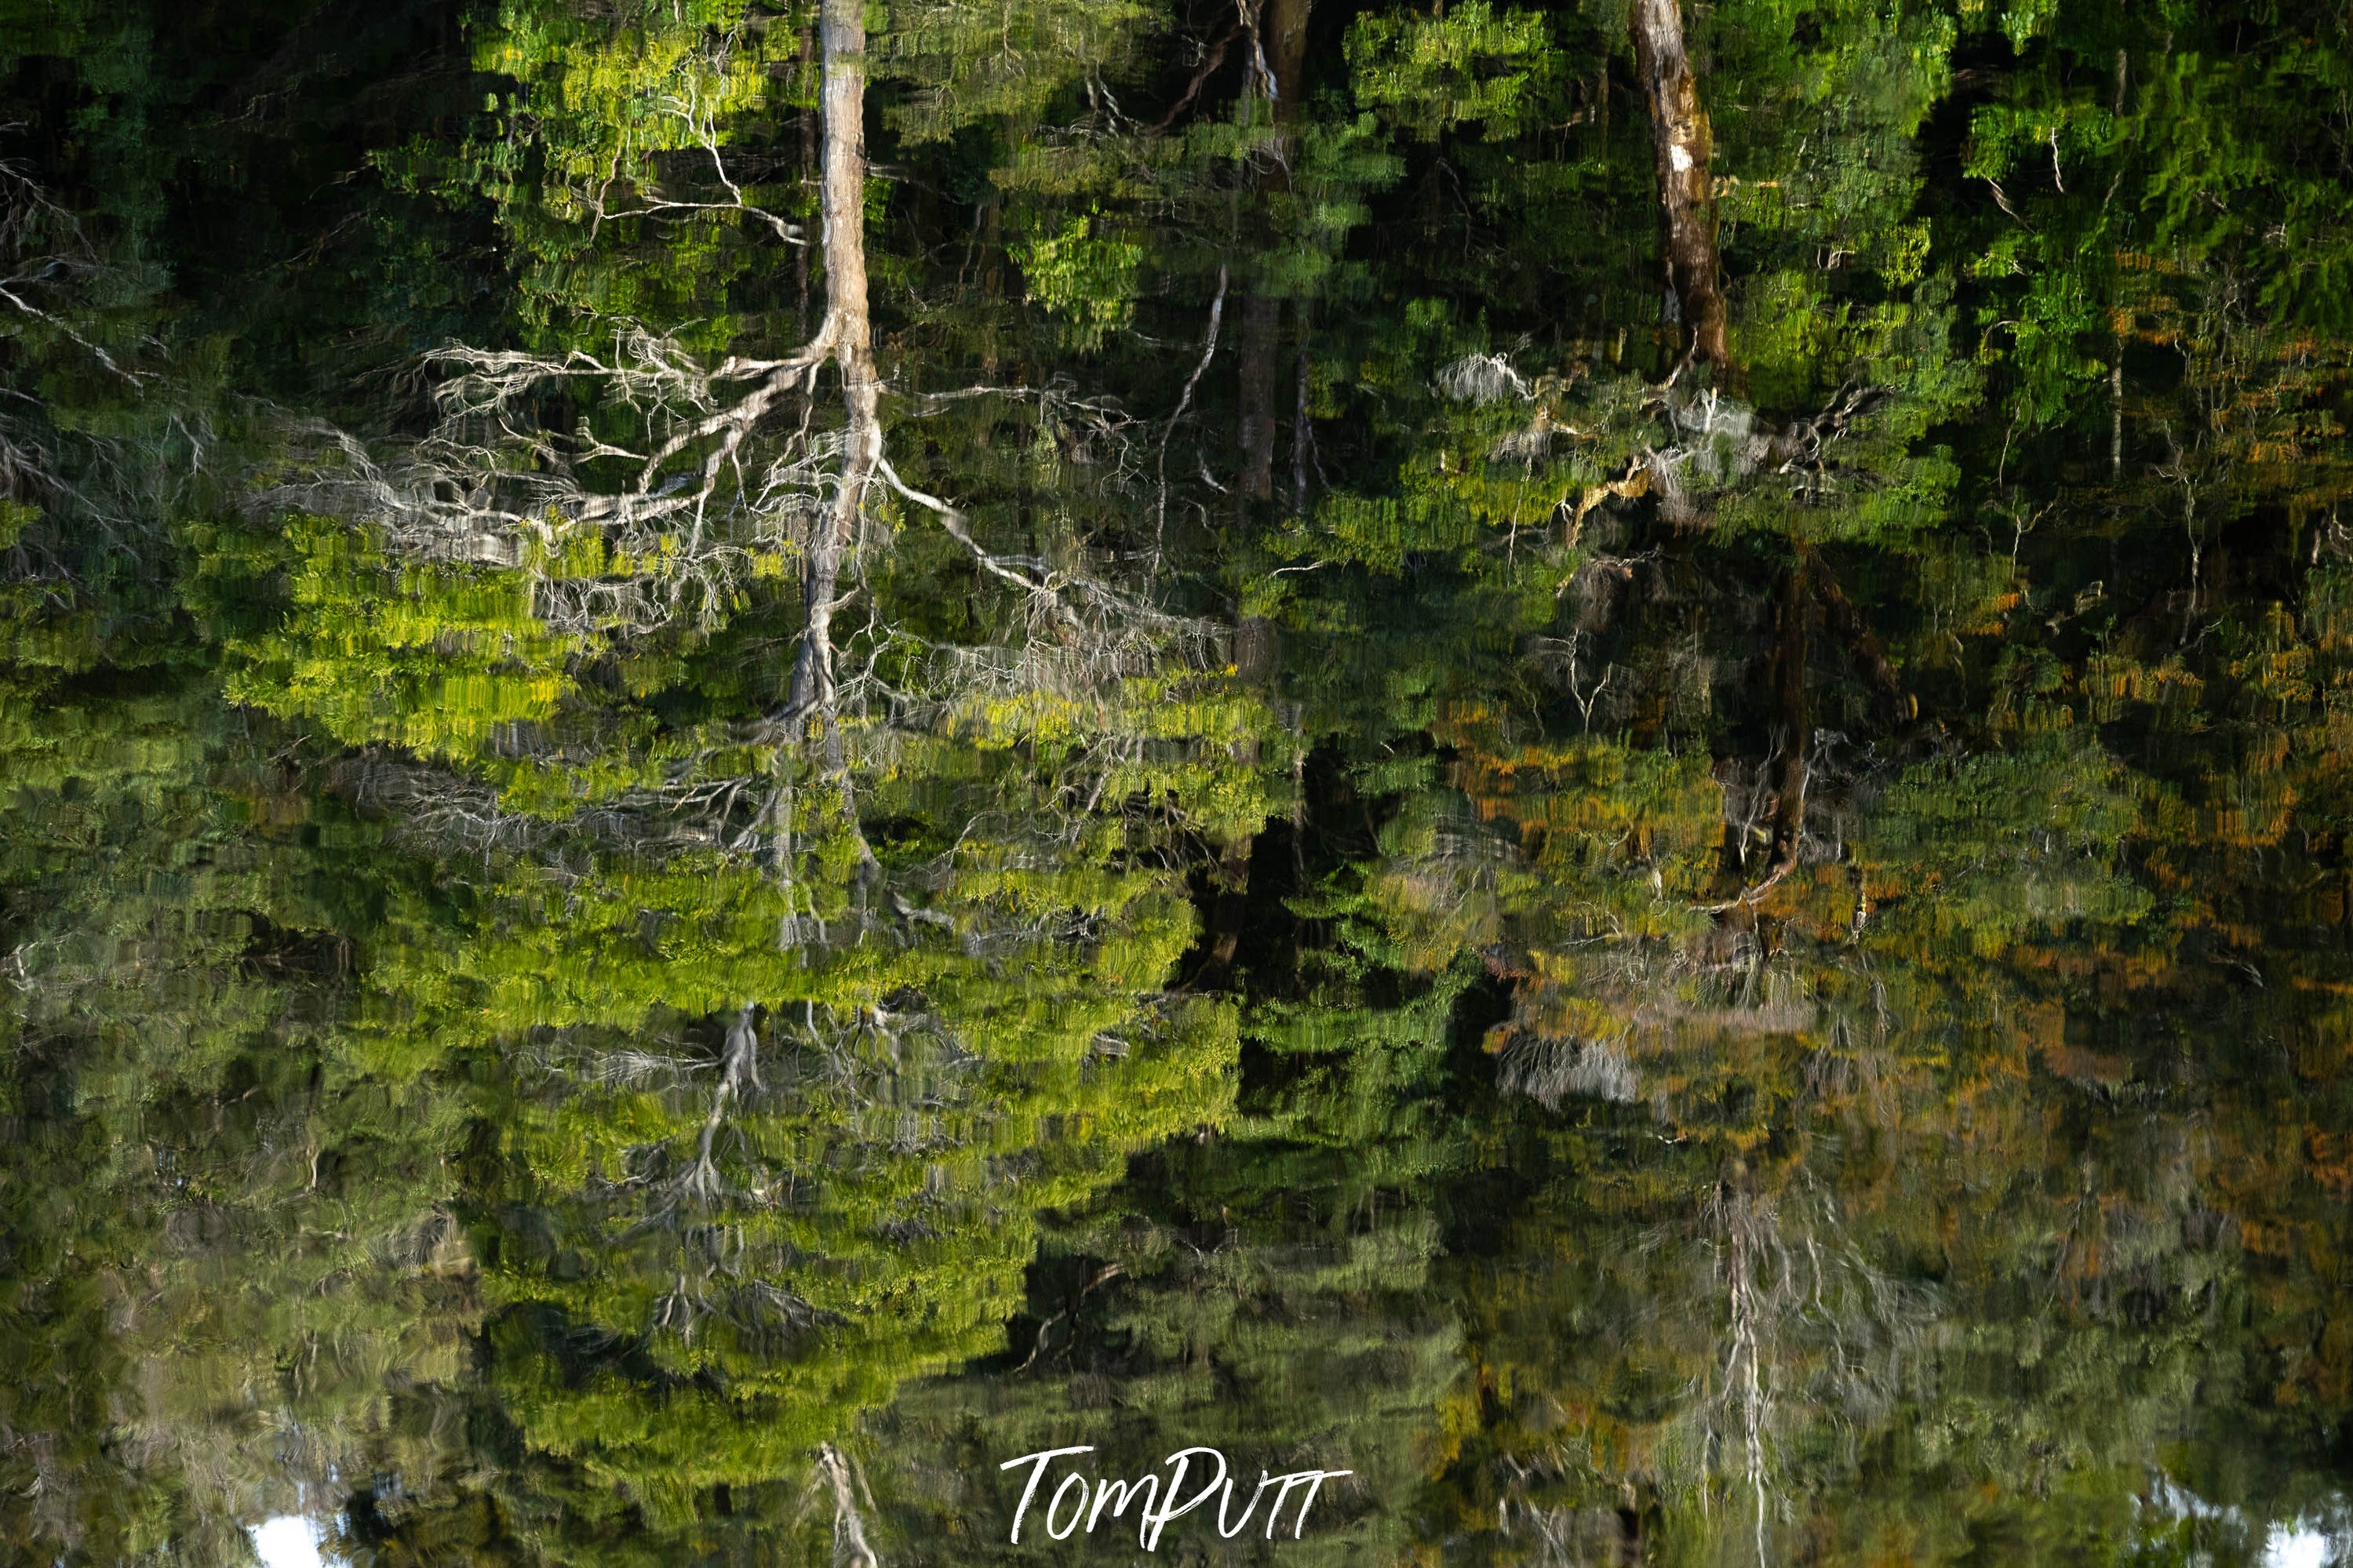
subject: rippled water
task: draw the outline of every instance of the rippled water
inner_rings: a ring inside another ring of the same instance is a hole
[[[2353,371],[2353,35],[2327,7],[2065,0],[1930,3],[1028,0],[398,0],[375,8],[0,0],[0,1544],[26,1564],[1436,1564],[2341,1563],[2353,1554],[2353,540],[2344,418]]]

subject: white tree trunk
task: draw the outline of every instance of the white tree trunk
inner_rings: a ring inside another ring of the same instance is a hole
[[[819,23],[822,54],[822,160],[820,205],[828,315],[818,338],[843,374],[845,415],[843,463],[831,510],[810,542],[804,577],[807,608],[806,636],[794,674],[786,713],[796,717],[814,710],[829,711],[833,696],[831,620],[843,560],[854,540],[864,497],[880,459],[879,384],[873,362],[863,231],[866,163],[863,142],[865,45],[862,0],[824,0]]]

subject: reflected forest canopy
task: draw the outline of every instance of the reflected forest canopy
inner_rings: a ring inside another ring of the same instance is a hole
[[[1159,1561],[1315,1568],[2323,1563],[2353,1545],[2353,17],[2306,0],[0,0],[0,1558],[29,1565],[277,1563],[288,1538],[349,1565],[941,1567]],[[1064,1473],[1137,1479],[1188,1447],[1301,1487],[1240,1532],[1116,1513],[1057,1536],[1047,1493]],[[1016,1458],[1083,1445],[1027,1506]]]

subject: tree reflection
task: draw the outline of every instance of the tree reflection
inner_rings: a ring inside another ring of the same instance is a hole
[[[1082,1441],[1124,1475],[1195,1443],[1272,1471],[1345,1468],[1299,1539],[1184,1544],[1230,1561],[1440,1563],[2261,1561],[2276,1527],[2345,1533],[2346,1214],[2348,540],[2342,529],[2341,18],[2290,6],[2260,44],[2227,7],[1349,5],[513,3],[393,5],[346,38],[313,6],[45,8],[0,32],[0,722],[6,1339],[23,1371],[0,1396],[0,1540],[28,1563],[242,1562],[263,1518],[316,1517],[354,1563],[969,1563],[1082,1553],[1000,1532],[1003,1460]]]

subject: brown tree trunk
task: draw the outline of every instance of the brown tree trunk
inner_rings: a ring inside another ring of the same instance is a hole
[[[1620,1568],[1641,1568],[1645,1557],[1645,1546],[1640,1500],[1632,1483],[1621,1483],[1621,1501],[1616,1511],[1619,1531],[1616,1555]]]
[[[1229,986],[1247,911],[1255,832],[1225,847],[1209,879],[1214,895],[1208,916],[1204,961],[1189,984],[1193,990],[1219,990]],[[1237,679],[1244,686],[1264,689],[1273,686],[1280,657],[1279,629],[1270,619],[1245,616],[1237,624],[1233,651]],[[1254,739],[1239,742],[1240,761],[1253,767],[1259,763],[1259,745]]]
[[[1241,461],[1235,498],[1245,519],[1256,504],[1273,501],[1277,390],[1281,378],[1282,298],[1263,291],[1245,296],[1239,306],[1237,438]],[[1313,0],[1260,0],[1250,79],[1272,89],[1271,154],[1273,163],[1261,181],[1261,193],[1273,194],[1287,187],[1304,71],[1307,32]],[[1219,988],[1229,983],[1239,948],[1255,837],[1228,846],[1211,879],[1217,892],[1209,912],[1207,959],[1193,983],[1198,988]],[[1235,626],[1235,657],[1238,679],[1247,686],[1271,686],[1279,658],[1278,630],[1270,620],[1245,616]],[[1241,760],[1250,765],[1258,763],[1256,742],[1244,742]]]
[[[1246,511],[1250,502],[1272,500],[1275,426],[1275,399],[1281,300],[1255,294],[1241,301],[1238,350],[1240,389],[1238,431],[1242,472],[1236,490]]]
[[[1725,916],[1736,930],[1752,925],[1757,903],[1796,868],[1801,847],[1809,773],[1807,757],[1811,734],[1808,698],[1809,624],[1815,610],[1811,592],[1815,568],[1810,550],[1800,544],[1779,589],[1775,617],[1775,645],[1768,669],[1774,711],[1772,731],[1770,858],[1762,876],[1746,885],[1749,826],[1727,820],[1719,865],[1719,887],[1739,889],[1704,909]]]
[[[1810,553],[1801,548],[1786,578],[1778,611],[1778,642],[1774,658],[1778,762],[1775,771],[1772,856],[1765,885],[1778,881],[1796,867],[1802,832],[1808,776],[1807,757],[1810,736],[1807,698],[1808,625],[1812,608],[1808,580],[1812,576]]]
[[[1814,592],[1829,630],[1843,644],[1855,669],[1875,689],[1884,718],[1891,723],[1899,723],[1916,716],[1916,700],[1905,690],[1901,676],[1893,664],[1883,645],[1831,570],[1829,563],[1809,551]]]
[[[1730,369],[1726,338],[1726,312],[1721,289],[1710,168],[1713,138],[1689,62],[1679,0],[1634,0],[1631,21],[1637,62],[1649,103],[1664,232],[1668,276],[1689,335],[1686,356]]]
[[[1295,332],[1294,357],[1295,371],[1292,460],[1292,511],[1294,516],[1304,514],[1313,447],[1311,340],[1313,321],[1312,300],[1301,300],[1294,308]]]
[[[1242,468],[1238,490],[1242,505],[1272,500],[1282,302],[1279,297],[1255,292],[1241,301],[1238,356],[1240,386],[1238,432]],[[1261,0],[1257,42],[1273,86],[1271,154],[1277,163],[1262,181],[1262,191],[1278,191],[1285,185],[1294,142],[1289,128],[1296,121],[1303,76],[1307,33],[1312,0]],[[1259,76],[1255,60],[1250,68],[1253,79]]]

